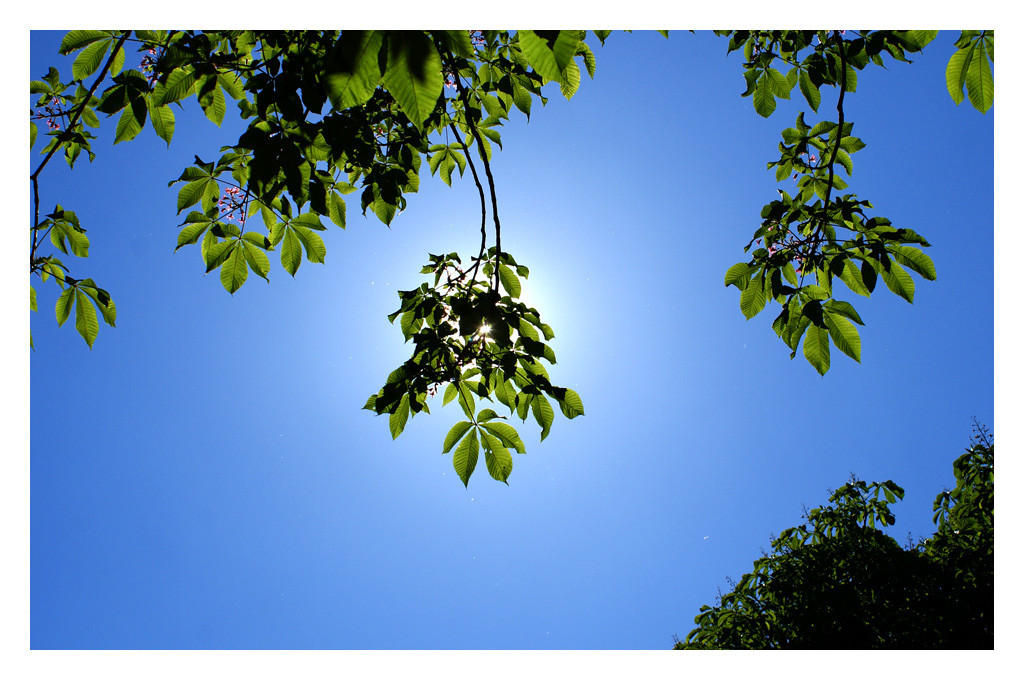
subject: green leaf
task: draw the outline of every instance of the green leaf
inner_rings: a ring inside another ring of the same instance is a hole
[[[328,217],[333,223],[342,228],[346,228],[346,204],[340,193],[336,191],[332,191],[328,201]]]
[[[507,483],[507,479],[512,470],[513,464],[512,458],[507,448],[502,445],[499,439],[495,437],[486,431],[482,431],[485,453],[485,462],[489,473],[495,480]]]
[[[475,428],[469,435],[465,437],[455,451],[453,458],[453,464],[454,468],[466,487],[468,488],[468,481],[476,466],[479,453],[479,442]]]
[[[131,101],[122,111],[115,129],[115,144],[125,141],[130,141],[139,134],[143,128],[147,117],[147,110],[145,101],[137,99]]]
[[[500,439],[504,447],[513,449],[520,453],[526,453],[525,446],[517,432],[511,425],[503,422],[488,422],[481,425],[482,428]]]
[[[82,290],[76,288],[76,328],[91,349],[98,334],[99,327],[95,309]]]
[[[403,395],[394,413],[390,414],[389,419],[389,428],[394,441],[402,432],[408,420],[410,410],[409,397],[408,393]]]
[[[205,178],[190,182],[180,189],[177,198],[177,212],[178,214],[187,207],[194,205],[202,199],[206,191],[209,184],[216,182],[211,178]]]
[[[828,338],[828,331],[811,323],[807,328],[804,338],[803,352],[806,359],[822,376],[828,371],[830,364],[830,354]]]
[[[242,240],[243,251],[246,262],[253,271],[262,278],[266,279],[269,273],[270,265],[269,259],[262,249],[250,243],[246,240]]]
[[[578,89],[581,78],[578,66],[574,61],[570,61],[562,75],[562,82],[560,85],[560,91],[567,100],[571,99]]]
[[[816,113],[821,100],[821,96],[819,88],[814,84],[806,70],[801,69],[799,75],[799,84],[801,91],[812,110]]]
[[[521,285],[518,278],[509,266],[500,263],[498,270],[500,282],[512,298],[519,298],[521,295]]]
[[[169,148],[174,131],[175,123],[175,118],[173,112],[169,106],[156,106],[150,100],[149,105],[149,117],[152,123],[154,130],[158,136],[166,142]]]
[[[73,30],[65,34],[59,49],[60,54],[65,55],[82,48],[94,42],[111,37],[110,31],[92,30]]]
[[[561,409],[566,418],[570,419],[584,415],[584,409],[581,398],[573,389],[566,388],[562,397],[558,400]]]
[[[37,305],[37,295],[35,289],[30,284],[30,310],[34,312],[38,312]]]
[[[915,289],[915,285],[911,276],[895,261],[890,261],[888,269],[883,267],[880,273],[883,280],[889,289],[894,293],[913,304],[913,300]]]
[[[431,39],[422,31],[388,31],[387,67],[383,75],[384,84],[406,115],[419,130],[424,130],[424,122],[434,109],[443,91],[444,80],[441,59]]]
[[[776,105],[774,91],[772,83],[767,75],[762,75],[759,79],[753,93],[753,104],[756,112],[761,116],[767,118],[774,112]]]
[[[994,98],[994,87],[992,74],[985,50],[976,46],[973,50],[967,69],[966,82],[968,93],[968,97],[975,108],[984,113],[992,107]]]
[[[207,93],[201,92],[199,98],[200,105],[209,120],[220,126],[226,113],[226,102],[223,91],[218,85],[217,81],[214,77],[212,86]]]
[[[887,249],[895,260],[908,267],[928,280],[936,280],[936,272],[934,264],[929,256],[919,249],[898,244],[888,245]]]
[[[93,301],[103,316],[105,323],[112,327],[116,327],[116,307],[113,301],[106,292],[91,286],[82,288],[85,292]],[[92,283],[92,279],[86,279],[83,283]]]
[[[749,275],[752,268],[749,263],[742,262],[733,265],[727,271],[725,275],[725,286],[734,285],[742,291],[746,288],[750,279]]]
[[[842,315],[860,325],[864,325],[864,323],[855,309],[850,303],[837,300],[831,300],[825,303],[824,307],[831,312]]]
[[[840,280],[844,282],[849,289],[856,294],[868,297],[870,296],[870,292],[866,287],[862,277],[860,269],[856,266],[853,260],[848,258],[843,260],[843,267],[839,275]]]
[[[323,263],[326,255],[326,248],[321,238],[313,231],[306,227],[300,226],[293,221],[291,228],[300,240],[305,248],[307,260],[316,263]]]
[[[74,288],[69,287],[62,292],[57,301],[55,308],[55,313],[58,324],[58,326],[62,326],[68,319],[72,308],[74,304]]]
[[[579,40],[577,31],[542,31],[520,30],[517,34],[520,46],[531,67],[544,79],[567,85],[563,73],[578,50]]]
[[[238,290],[247,279],[248,269],[244,253],[244,249],[239,241],[228,242],[227,254],[220,268],[220,280],[225,289],[232,294]]]
[[[773,93],[777,98],[790,99],[791,86],[786,76],[776,69],[772,68],[767,68],[766,73]]]
[[[100,66],[111,44],[109,39],[102,42],[94,42],[85,47],[72,64],[72,74],[74,79],[79,81],[83,80],[94,73]]]
[[[963,88],[968,74],[969,58],[970,54],[973,50],[973,46],[972,48],[959,49],[952,55],[947,65],[946,72],[946,82],[948,91],[951,97],[958,106],[963,101],[964,97]]]
[[[859,363],[860,362],[861,344],[859,334],[855,326],[846,318],[838,314],[833,314],[826,308],[823,315],[823,319],[829,334],[836,347]]]
[[[531,403],[531,409],[535,419],[542,429],[540,438],[542,442],[545,439],[549,432],[554,419],[554,412],[547,398],[542,394],[536,394]]]
[[[465,421],[460,421],[453,426],[449,431],[445,439],[444,444],[443,453],[448,453],[452,448],[472,426],[472,423]]]
[[[302,249],[299,238],[297,237],[292,229],[286,229],[283,238],[280,254],[280,261],[285,270],[294,277],[301,263],[302,255]]]
[[[469,385],[464,381],[460,381],[457,386],[459,403],[468,418],[473,419],[475,408],[475,400]]]
[[[748,284],[741,294],[740,303],[741,311],[748,320],[752,318],[762,311],[767,302],[767,296],[765,292],[761,281],[759,277],[755,276]]]
[[[343,109],[364,104],[370,99],[381,79],[378,56],[383,43],[383,33],[379,31],[363,31],[349,30],[343,32],[326,58],[324,86],[334,109]]]

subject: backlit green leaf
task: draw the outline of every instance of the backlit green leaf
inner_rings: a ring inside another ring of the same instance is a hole
[[[502,445],[500,439],[483,430],[482,432],[485,451],[485,463],[489,473],[495,480],[507,483],[507,479],[512,470],[513,464],[512,458],[507,448]]]
[[[65,55],[82,48],[94,42],[111,37],[110,31],[94,30],[74,30],[68,32],[63,38],[59,49],[59,53]]]
[[[860,362],[861,344],[859,334],[855,326],[846,318],[838,314],[830,314],[827,308],[822,316],[829,334],[836,347],[859,363]]]
[[[110,46],[110,40],[104,40],[91,43],[83,49],[73,63],[72,70],[73,78],[77,80],[83,80],[94,73],[100,66]]]
[[[830,364],[830,354],[828,336],[828,331],[811,323],[806,330],[803,342],[803,352],[806,359],[822,376],[828,371]]]
[[[383,43],[383,33],[379,31],[366,31],[345,30],[327,57],[324,84],[328,96],[335,109],[343,109],[364,104],[369,100],[381,79],[378,56]]]
[[[513,449],[520,453],[526,453],[525,446],[517,432],[511,425],[503,422],[488,422],[481,425],[484,429],[500,439],[504,447]]]
[[[416,127],[422,130],[425,120],[433,110],[443,90],[444,81],[441,58],[431,39],[421,31],[389,31],[387,38],[387,67],[383,75],[384,85],[393,96],[403,111]]]
[[[519,298],[521,295],[521,285],[518,278],[511,268],[504,264],[500,264],[498,269],[499,273],[499,277],[502,285],[512,298]]]
[[[884,268],[879,272],[883,280],[891,291],[911,303],[913,302],[915,287],[912,277],[895,261],[890,261],[888,271]]]
[[[540,438],[542,442],[550,431],[554,418],[554,412],[547,398],[542,394],[536,394],[531,403],[531,409],[535,419],[542,429]]]
[[[541,31],[521,30],[517,33],[520,46],[534,71],[547,80],[562,83],[564,79],[563,73],[577,51],[579,40],[577,31]]]
[[[559,401],[560,407],[565,417],[570,419],[584,415],[584,409],[581,398],[573,389],[566,388],[562,397]]]
[[[408,420],[410,409],[409,398],[409,394],[403,394],[398,406],[393,414],[389,414],[389,428],[394,441],[402,432]]]
[[[755,111],[761,116],[767,118],[774,112],[776,105],[773,86],[770,79],[766,76],[762,75],[753,91],[753,103]]]
[[[929,280],[936,280],[936,272],[934,264],[930,257],[918,248],[897,244],[889,245],[887,249],[893,257],[897,261]]]
[[[748,284],[741,294],[740,303],[741,310],[747,319],[753,318],[765,307],[767,300],[767,296],[762,285],[760,278],[755,276]]]
[[[468,481],[476,466],[479,453],[479,443],[475,428],[469,435],[465,437],[456,449],[453,455],[453,466],[460,478],[468,489]]]
[[[169,148],[174,131],[175,121],[173,112],[169,106],[154,106],[150,101],[149,108],[149,118],[157,135],[166,142]]]
[[[968,67],[966,81],[968,97],[975,108],[983,113],[990,109],[993,104],[994,96],[994,90],[992,73],[985,51],[976,46],[973,50]]]
[[[449,431],[445,439],[444,444],[443,453],[448,453],[452,448],[472,426],[472,423],[465,421],[460,421],[453,426]]]
[[[228,247],[227,254],[220,268],[220,280],[225,289],[232,294],[238,290],[247,279],[248,269],[243,247],[239,241],[231,241]]]
[[[297,237],[292,229],[286,229],[281,243],[280,258],[281,263],[285,270],[294,277],[301,263],[302,255],[302,249],[299,238]]]
[[[958,49],[951,57],[947,65],[946,72],[946,79],[947,89],[954,102],[959,105],[963,101],[964,97],[963,89],[968,73],[969,57],[974,47],[963,49]]]
[[[58,326],[62,326],[68,319],[72,308],[74,304],[74,288],[69,287],[62,292],[56,303],[55,310],[56,318],[58,322]]]
[[[82,290],[76,290],[76,328],[91,349],[98,334],[99,327],[95,308]]]

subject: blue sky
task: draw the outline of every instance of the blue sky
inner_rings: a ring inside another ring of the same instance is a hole
[[[844,109],[867,147],[855,155],[851,189],[887,217],[928,237],[939,280],[918,283],[913,306],[880,287],[870,300],[847,294],[864,319],[862,365],[833,350],[832,370],[822,379],[800,356],[794,361],[770,328],[777,308],[745,322],[735,289],[721,283],[780,187],[764,164],[776,157],[779,134],[808,105],[799,97],[761,120],[743,92],[741,57],[710,33],[615,33],[596,53],[597,72],[568,103],[552,88],[547,106],[506,126],[494,162],[504,248],[531,269],[523,294],[555,329],[553,381],[581,393],[587,416],[557,423],[543,444],[532,421],[518,428],[527,446],[505,487],[480,470],[464,489],[440,443],[461,414],[453,404],[417,418],[392,442],[386,421],[359,409],[407,354],[400,330],[385,319],[398,305],[396,291],[417,286],[428,253],[477,250],[480,207],[469,176],[450,189],[424,167],[422,187],[389,229],[351,204],[347,230],[328,231],[326,266],[304,262],[294,280],[274,261],[269,285],[254,276],[232,297],[204,270],[196,247],[173,252],[178,231],[173,180],[197,155],[210,160],[242,130],[237,120],[216,129],[190,101],[169,148],[148,129],[132,142],[112,146],[112,121],[101,129],[94,164],[48,165],[40,182],[43,208],[58,202],[77,212],[92,241],[89,258],[73,265],[111,292],[118,308],[118,328],[103,327],[91,352],[69,323],[58,329],[52,315],[57,287],[34,280],[41,310],[31,318],[31,647],[44,649],[664,649],[691,630],[697,610],[744,573],[775,533],[800,522],[801,507],[819,505],[852,474],[869,481],[894,480],[906,490],[892,535],[929,536],[933,496],[953,483],[951,463],[968,443],[972,416],[994,427],[993,118],[950,100],[943,76],[956,34],[943,32],[913,63],[866,70]],[[37,79],[54,64],[61,33],[32,33],[30,74]],[[834,95],[826,93],[817,117],[835,119]]]

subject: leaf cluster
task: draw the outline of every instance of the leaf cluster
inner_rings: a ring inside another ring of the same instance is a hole
[[[838,172],[853,176],[852,155],[866,146],[862,140],[852,135],[853,123],[844,120],[844,94],[856,91],[857,73],[871,63],[884,66],[883,53],[902,62],[934,39],[936,31],[864,31],[847,38],[844,31],[719,31],[730,38],[728,51],[743,50],[747,88],[743,96],[753,96],[755,111],[767,118],[775,109],[775,98],[786,98],[798,83],[810,109],[817,111],[823,86],[838,87],[837,120],[807,124],[804,111],[798,114],[794,127],[783,129],[778,160],[767,163],[778,181],[791,180],[797,185],[794,195],[779,189],[780,198],[764,206],[760,225],[745,248],[752,258],[729,267],[724,282],[740,290],[740,310],[747,319],[755,317],[773,299],[783,307],[771,326],[795,356],[802,342],[804,358],[823,376],[830,368],[832,345],[859,363],[861,356],[861,338],[854,324],[864,325],[852,303],[835,298],[833,283],[836,278],[855,294],[869,297],[879,279],[894,293],[912,304],[916,287],[908,269],[931,281],[937,277],[933,262],[918,246],[928,247],[928,241],[911,229],[894,227],[886,217],[865,215],[873,206],[853,193],[833,196],[849,186]],[[780,63],[790,68],[784,76],[775,66]]]
[[[444,388],[443,405],[456,400],[467,419],[454,425],[444,441],[443,453],[453,452],[453,466],[467,487],[482,447],[488,472],[495,479],[506,483],[513,466],[510,450],[525,454],[525,447],[516,429],[503,421],[513,415],[525,422],[531,415],[541,429],[541,442],[549,433],[554,420],[553,399],[566,418],[584,415],[583,402],[574,390],[553,385],[545,364],[556,364],[555,352],[547,342],[554,338],[554,330],[541,320],[539,312],[521,302],[521,278],[528,278],[529,270],[508,254],[491,247],[482,258],[473,258],[472,267],[463,267],[459,254],[432,255],[420,273],[433,275],[433,285],[424,283],[416,289],[398,292],[402,305],[388,317],[393,324],[398,319],[404,338],[413,344],[412,357],[390,374],[384,386],[367,400],[364,408],[388,417],[392,438],[400,436],[411,416],[429,411],[428,399]],[[508,409],[509,416],[500,416],[491,408],[478,409],[478,399],[500,404]],[[492,287],[489,282],[496,275],[501,287]],[[483,274],[482,280],[475,279],[478,272]]]

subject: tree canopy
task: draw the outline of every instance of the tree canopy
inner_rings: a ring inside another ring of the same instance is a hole
[[[772,552],[755,561],[752,567],[714,607],[704,605],[695,620],[697,626],[675,649],[992,649],[994,645],[994,442],[985,428],[979,425],[971,446],[953,464],[956,486],[937,495],[933,505],[936,534],[904,549],[881,529],[896,523],[890,506],[903,497],[903,489],[891,481],[870,484],[854,478],[830,495],[829,504],[806,512],[806,523],[784,530],[772,542]]]
[[[389,317],[412,345],[411,355],[366,402],[365,409],[387,417],[392,437],[400,436],[410,418],[428,410],[427,398],[443,389],[443,403],[457,401],[467,418],[451,428],[442,446],[467,486],[482,450],[489,475],[506,483],[513,466],[511,452],[525,453],[524,442],[507,418],[534,419],[544,440],[554,423],[554,402],[567,419],[585,414],[581,396],[552,382],[547,366],[555,364],[552,327],[520,299],[530,269],[502,248],[497,186],[489,164],[503,124],[517,110],[529,119],[549,83],[570,100],[580,86],[583,71],[594,78],[597,61],[587,31],[74,31],[67,33],[59,51],[75,56],[70,80],[54,67],[29,87],[39,98],[31,117],[31,141],[35,145],[39,120],[48,126],[42,160],[32,171],[31,273],[62,288],[54,310],[59,325],[75,316],[75,327],[91,348],[98,336],[99,318],[112,327],[118,314],[111,294],[91,278],[79,278],[57,253],[87,258],[90,240],[71,205],[42,214],[38,188],[47,163],[60,152],[72,168],[84,153],[91,161],[99,114],[116,118],[114,144],[133,140],[148,124],[169,145],[174,135],[174,109],[194,97],[209,120],[220,126],[233,102],[248,129],[215,160],[196,159],[171,185],[178,185],[177,210],[184,215],[176,247],[197,246],[206,273],[216,270],[225,289],[234,294],[252,274],[268,279],[272,252],[292,277],[303,262],[324,263],[326,223],[345,228],[349,202],[358,199],[360,210],[389,225],[408,205],[407,196],[418,190],[423,162],[448,185],[468,168],[479,195],[481,219],[479,252],[429,254],[422,271],[429,281],[400,294],[400,306]],[[937,276],[924,236],[872,213],[872,203],[844,190],[852,173],[852,154],[864,148],[844,110],[845,97],[856,91],[859,73],[890,60],[904,61],[934,40],[936,31],[720,31],[730,51],[742,51],[746,91],[757,114],[767,118],[797,87],[812,113],[817,114],[824,86],[837,89],[836,119],[808,122],[804,112],[782,134],[778,158],[767,163],[778,179],[796,179],[796,189],[763,206],[760,224],[744,248],[749,258],[728,268],[723,282],[740,290],[740,310],[749,320],[775,301],[782,308],[771,327],[796,356],[801,344],[804,357],[822,376],[829,370],[831,345],[860,362],[859,314],[834,282],[863,297],[871,296],[879,277],[890,291],[911,303],[916,291],[911,271],[929,281]],[[982,113],[993,105],[993,32],[962,31],[947,69],[947,87],[958,104],[966,97]],[[137,68],[125,67],[132,49],[141,57]],[[592,32],[602,45],[610,31]],[[506,417],[482,402],[509,409]]]

